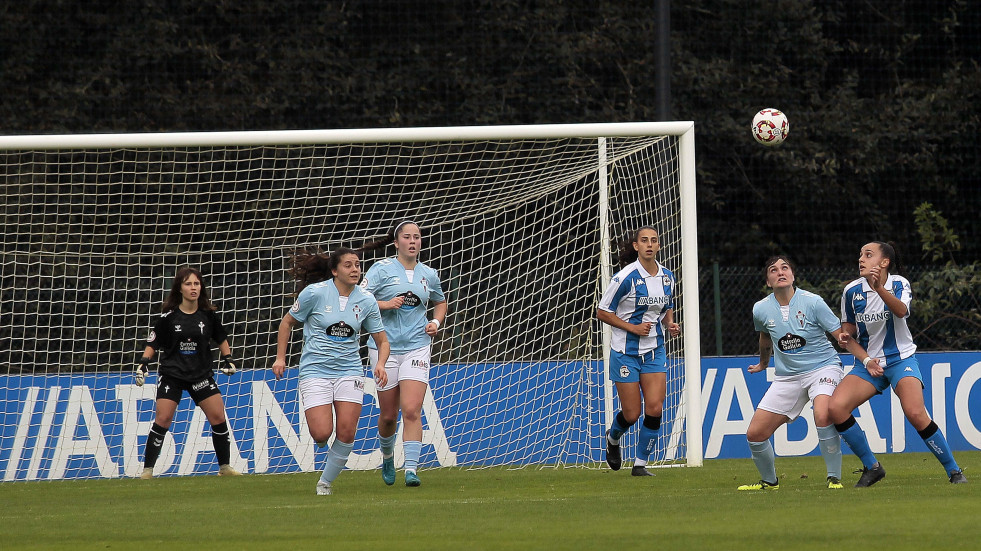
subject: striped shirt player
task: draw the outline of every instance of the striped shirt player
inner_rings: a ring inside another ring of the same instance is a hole
[[[615,274],[597,305],[597,318],[611,327],[612,340],[609,363],[610,379],[615,383],[621,407],[614,417],[606,436],[607,449],[606,460],[611,469],[619,470],[622,464],[620,438],[639,418],[643,410],[644,417],[639,436],[636,457],[631,472],[631,476],[653,476],[646,468],[648,458],[652,454],[661,422],[666,389],[667,358],[664,346],[666,336],[680,335],[680,326],[674,322],[673,309],[676,284],[674,274],[655,259],[660,249],[659,235],[654,227],[645,226],[632,233],[631,238],[620,244],[620,271]]]
[[[859,343],[868,350],[869,357],[857,361],[834,394],[831,409],[835,427],[864,465],[857,487],[871,486],[885,477],[885,470],[872,453],[866,437],[851,412],[872,397],[892,386],[908,420],[943,467],[951,483],[966,483],[967,479],[956,462],[944,435],[925,408],[923,396],[923,380],[915,353],[916,349],[907,322],[911,310],[912,296],[910,282],[893,271],[898,271],[898,257],[893,244],[877,241],[863,245],[859,258],[859,278],[846,285],[841,298],[841,320],[845,335],[838,340],[847,341],[856,336]]]
[[[883,300],[863,276],[847,284],[841,298],[841,322],[854,325],[857,329],[859,343],[865,348],[870,356],[878,359],[881,367],[895,364],[912,356],[917,349],[907,323],[912,296],[910,282],[898,274],[889,274],[883,286],[906,306],[906,315],[901,317],[893,314],[886,306]],[[855,370],[865,371],[865,366],[856,360]]]
[[[658,262],[656,264],[658,271],[651,275],[638,261],[634,261],[614,275],[610,284],[601,298],[598,307],[603,310],[614,313],[618,318],[633,324],[650,322],[654,324],[648,336],[639,336],[616,327],[611,328],[611,349],[621,355],[649,358],[653,358],[655,350],[663,350],[665,335],[661,322],[668,310],[673,309],[673,291],[675,287],[675,278],[673,273]],[[615,381],[638,381],[640,371],[632,372],[625,366],[611,374]]]

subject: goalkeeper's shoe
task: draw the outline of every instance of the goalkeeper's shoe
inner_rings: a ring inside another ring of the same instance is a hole
[[[969,482],[963,474],[961,470],[954,470],[949,475],[949,479],[951,484],[963,484]]]
[[[332,495],[332,490],[331,483],[320,480],[316,486],[316,495]]]
[[[220,466],[219,469],[218,476],[242,476],[242,473],[236,470],[229,465],[225,464]]]
[[[606,461],[611,469],[615,471],[621,470],[622,462],[620,445],[611,443],[609,439],[609,432],[608,430],[605,437],[607,442]]]
[[[883,479],[886,475],[886,472],[880,463],[876,463],[871,469],[863,467],[861,477],[854,487],[868,487]]]
[[[770,483],[763,480],[759,480],[761,481],[752,484],[742,485],[737,488],[738,491],[754,491],[771,490],[775,490],[779,489],[779,480],[774,483]]]
[[[839,478],[832,476],[828,476],[827,479],[828,485],[828,489],[843,489],[843,486]]]
[[[153,468],[151,467],[145,467],[141,473],[139,478],[144,480],[148,480],[153,478]]]
[[[405,476],[405,485],[408,487],[417,487],[421,485],[421,481],[416,472],[412,471],[406,471]]]
[[[394,485],[396,478],[396,471],[394,462],[394,458],[383,459],[382,470],[382,478],[386,485]]]
[[[642,476],[646,477],[651,476],[655,476],[654,474],[647,470],[645,466],[639,465],[634,465],[631,470],[631,476]]]

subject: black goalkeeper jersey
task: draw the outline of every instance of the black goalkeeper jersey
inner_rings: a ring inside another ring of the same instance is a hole
[[[146,345],[153,348],[158,354],[159,373],[189,382],[197,382],[213,375],[212,341],[219,344],[227,339],[227,333],[216,313],[212,311],[199,309],[194,314],[186,314],[178,308],[161,314],[147,340]]]

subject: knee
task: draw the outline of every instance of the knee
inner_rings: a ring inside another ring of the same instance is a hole
[[[828,422],[838,424],[847,420],[851,415],[851,411],[842,401],[832,398],[824,415],[826,416]],[[815,412],[815,421],[821,426],[820,422],[818,419],[818,412]]]
[[[404,409],[402,412],[403,422],[412,423],[420,421],[421,417],[420,411],[414,408]]]
[[[747,432],[746,437],[748,442],[762,442],[768,440],[771,435],[765,433],[765,432],[755,428],[751,427]]]
[[[314,441],[318,443],[322,443],[327,442],[330,438],[333,431],[329,428],[321,428],[315,429],[311,427],[309,432]]]
[[[815,423],[816,427],[825,427],[830,425],[834,423],[832,417],[830,408],[823,410],[815,408],[813,412],[813,416]]]
[[[336,439],[342,442],[349,443],[354,442],[356,428],[346,428],[338,427],[336,434]]]
[[[923,410],[913,413],[907,414],[907,418],[915,430],[919,431],[924,429],[931,424],[932,420],[924,408]]]
[[[635,411],[631,411],[625,408],[621,410],[622,417],[626,422],[626,426],[631,426],[636,423],[640,416],[639,410]]]
[[[397,424],[398,414],[398,409],[390,412],[386,411],[379,412],[379,426],[391,426]]]

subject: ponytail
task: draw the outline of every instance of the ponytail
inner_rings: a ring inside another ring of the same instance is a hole
[[[319,249],[301,251],[294,253],[291,259],[291,266],[287,273],[296,281],[295,296],[299,294],[303,289],[312,284],[328,280],[333,277],[333,271],[338,268],[341,257],[348,254],[354,254],[360,259],[359,251],[346,247],[338,247],[328,254]]]
[[[633,244],[637,242],[641,231],[647,229],[655,231],[657,234],[657,229],[651,225],[644,225],[627,234],[624,239],[617,243],[618,257],[619,268],[623,268],[638,259],[639,255]]]
[[[873,241],[880,247],[881,255],[890,260],[888,272],[891,274],[903,275],[905,268],[900,259],[899,255],[893,242]]]
[[[358,249],[359,252],[364,253],[383,248],[395,242],[399,232],[404,226],[411,224],[421,228],[419,224],[410,220],[404,220],[399,223],[386,235],[364,244]]]

